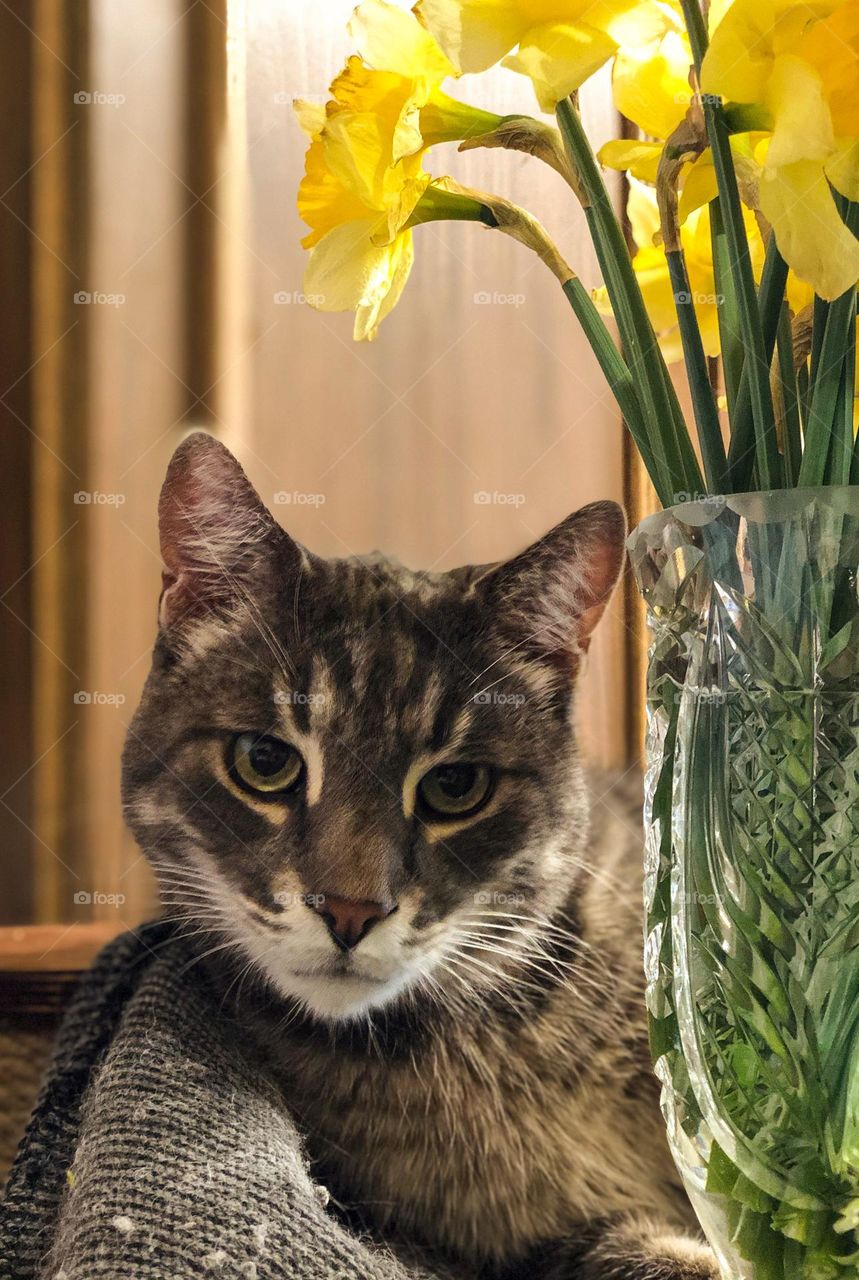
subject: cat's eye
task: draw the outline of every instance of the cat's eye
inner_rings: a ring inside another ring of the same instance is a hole
[[[299,752],[292,746],[275,737],[247,732],[234,737],[228,749],[228,763],[231,774],[239,784],[251,791],[268,795],[289,792],[298,786],[304,776],[304,761]]]
[[[493,772],[488,765],[464,763],[443,763],[428,771],[421,780],[417,789],[420,805],[429,819],[445,818],[449,819],[471,815],[479,810],[490,798],[493,788]]]

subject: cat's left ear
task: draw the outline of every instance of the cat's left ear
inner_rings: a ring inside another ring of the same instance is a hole
[[[520,554],[492,568],[475,584],[490,604],[496,624],[527,650],[560,660],[586,652],[593,633],[613,593],[622,567],[627,526],[623,508],[610,500],[587,505],[565,519]]]

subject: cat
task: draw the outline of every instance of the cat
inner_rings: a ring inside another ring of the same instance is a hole
[[[507,562],[440,573],[413,572],[381,556],[326,561],[301,547],[278,526],[227,449],[199,432],[178,446],[158,506],[164,574],[152,668],[123,753],[123,798],[127,822],[157,870],[166,906],[200,931],[225,998],[268,1056],[306,1139],[316,1177],[377,1232],[428,1244],[490,1276],[544,1280],[715,1280],[720,1270],[701,1238],[668,1150],[647,1048],[641,956],[641,797],[635,778],[595,805],[577,753],[572,714],[581,661],[622,568],[626,525],[622,509],[610,501],[587,505]]]

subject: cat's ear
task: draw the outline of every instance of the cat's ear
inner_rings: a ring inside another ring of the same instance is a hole
[[[514,558],[491,568],[476,584],[491,608],[497,626],[523,649],[561,660],[587,651],[593,632],[614,591],[623,564],[626,520],[622,507],[611,501],[599,501],[579,509]]]
[[[236,459],[226,447],[205,432],[195,432],[181,443],[171,458],[159,500],[159,526],[161,553],[165,565],[159,615],[162,628],[169,628],[230,603],[241,590],[241,585],[263,558],[273,554],[279,541],[290,542],[261,501]]]

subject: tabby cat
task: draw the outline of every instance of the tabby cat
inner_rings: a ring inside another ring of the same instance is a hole
[[[507,562],[440,573],[412,572],[382,557],[324,561],[297,544],[273,520],[228,450],[199,433],[184,440],[171,461],[159,504],[164,577],[153,665],[123,756],[127,821],[158,871],[165,901],[201,932],[225,995],[274,1063],[321,1182],[380,1233],[429,1244],[493,1277],[674,1280],[717,1277],[668,1154],[647,1050],[641,972],[640,785],[605,793],[582,775],[573,729],[574,692],[581,660],[621,570],[625,525],[621,509],[611,502],[591,503]]]

